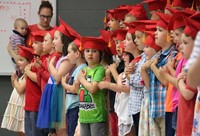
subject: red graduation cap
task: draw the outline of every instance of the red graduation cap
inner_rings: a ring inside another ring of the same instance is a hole
[[[112,37],[115,37],[117,41],[118,40],[122,40],[121,41],[125,40],[127,32],[127,30],[125,29],[119,29],[115,31],[114,31],[112,35]]]
[[[31,32],[32,38],[33,43],[35,41],[43,42],[44,36],[47,32],[48,31],[33,31],[35,32]]]
[[[166,1],[164,0],[145,0],[141,3],[147,3],[148,5],[148,10],[151,11],[164,10],[164,9],[166,5]]]
[[[33,58],[33,49],[31,48],[19,45],[18,48],[19,46],[18,54],[23,57],[29,60],[32,60]]]
[[[60,23],[65,27],[65,31],[66,30],[68,35],[67,35],[71,40],[75,40],[75,39],[80,37],[80,35],[73,29],[65,22],[60,18]]]
[[[188,17],[192,15],[194,13],[190,11],[178,11],[174,13],[168,25],[168,29],[169,31],[174,30],[181,27],[186,26],[186,22],[184,17]]]
[[[196,35],[197,33],[200,29],[200,23],[192,19],[188,18],[185,17],[186,22],[187,24],[183,32],[184,33],[190,36],[194,39],[196,38]]]
[[[129,31],[131,34],[131,30],[133,33],[135,31],[139,31],[144,32],[152,27],[154,26],[152,25],[154,25],[158,22],[154,20],[139,20],[137,21],[131,22],[130,24],[126,23],[126,25],[130,28],[128,29],[132,29]],[[134,26],[136,27],[133,27]]]
[[[191,8],[194,0],[174,0],[172,4],[173,7],[177,7],[186,8]]]
[[[189,18],[194,20],[198,22],[200,22],[200,13],[196,13],[192,15],[189,17]]]
[[[168,30],[168,24],[172,16],[170,16],[170,15],[159,12],[155,12],[154,14],[156,14],[160,17],[160,21],[159,19],[156,25],[161,27],[167,30]]]
[[[81,43],[80,38],[77,38],[73,41],[74,43],[77,47],[79,49],[80,49]]]
[[[145,46],[148,46],[156,50],[157,51],[161,50],[161,46],[160,48],[157,44],[156,46],[155,39],[155,37],[154,32],[149,32],[151,31],[145,33],[149,34],[148,35],[145,42]]]
[[[130,11],[127,13],[133,15],[134,16],[139,20],[144,20],[148,19],[146,11],[144,7],[144,6],[141,5],[141,4],[137,4],[133,6],[132,6]]]
[[[60,18],[59,17],[60,23],[60,25],[57,29],[57,30],[68,37],[72,40],[74,40],[79,37],[81,36],[73,29]]]
[[[103,39],[98,37],[93,37],[89,36],[87,37],[81,37],[81,44],[83,48],[83,50],[86,49],[95,49],[100,51],[104,51],[104,50],[107,45],[107,44]]]
[[[123,20],[125,16],[130,10],[130,6],[123,6],[119,7],[115,9],[114,10],[114,16],[116,20]]]
[[[102,30],[100,30],[101,35],[103,39],[107,44],[106,50],[105,51],[110,54],[112,55],[116,55],[117,54],[115,42],[114,41],[112,35],[110,31]]]

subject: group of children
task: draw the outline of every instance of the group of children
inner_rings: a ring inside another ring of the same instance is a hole
[[[48,24],[52,16],[52,8],[47,0],[42,3],[46,6],[40,6],[38,14],[43,21],[36,25],[28,26],[25,20],[17,18],[14,24],[15,29],[8,46],[8,51],[13,60],[17,65],[17,72],[10,77],[14,88],[4,115],[1,127],[16,131],[21,135],[32,136],[53,135],[62,136],[67,135],[72,136],[76,135],[85,136],[107,136],[105,135],[120,136],[197,136],[200,134],[199,115],[199,98],[198,87],[200,82],[198,71],[198,67],[200,63],[193,63],[199,61],[199,47],[200,13],[198,12],[200,5],[198,0],[191,1],[179,0],[144,0],[143,2],[133,5],[121,5],[115,8],[106,11],[105,24],[105,30],[101,30],[101,34],[99,37],[89,36],[81,36],[59,17],[60,25],[51,28]],[[143,6],[144,2],[148,4],[148,9],[151,16],[150,21],[147,16],[146,10]]]

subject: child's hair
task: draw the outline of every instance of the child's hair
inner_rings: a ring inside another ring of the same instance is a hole
[[[70,45],[68,46],[71,46],[73,51],[75,51],[73,52],[79,51],[83,59],[83,57],[82,53],[75,44],[76,43],[72,42],[68,44]]]
[[[131,53],[127,52],[125,52],[129,57],[129,62],[134,59],[134,57]]]
[[[70,38],[65,35],[61,33],[60,32],[61,36],[61,40],[63,44],[62,52],[63,56],[65,56],[69,53],[67,51],[69,43],[73,42],[72,41]]]
[[[48,1],[41,1],[41,3],[39,7],[39,14],[42,8],[47,8],[51,9],[51,10],[53,14],[53,9],[52,4]]]
[[[184,33],[184,35],[187,37],[191,37],[194,41],[195,39],[191,36],[189,35]]]
[[[184,31],[185,27],[186,26],[182,26],[182,27],[176,29],[182,32]]]
[[[132,39],[134,44],[135,44],[135,41],[134,41],[136,37],[135,34],[131,34]]]
[[[75,44],[76,43],[72,42],[68,44],[70,45],[68,46],[71,46],[73,51],[75,52],[79,50]]]
[[[28,25],[26,21],[27,20],[25,20],[22,18],[17,18],[16,20],[15,18],[14,25],[15,30],[17,28],[19,23],[22,22],[26,24],[27,24],[28,27]]]
[[[104,55],[102,56],[106,63],[110,65],[111,64],[113,63],[113,60],[111,55],[105,52],[101,55]]]

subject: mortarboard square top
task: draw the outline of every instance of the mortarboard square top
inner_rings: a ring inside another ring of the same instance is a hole
[[[168,25],[172,16],[170,15],[159,12],[155,12],[154,14],[156,14],[160,17],[160,21],[159,19],[156,25],[165,29],[168,30]]]
[[[81,37],[81,45],[84,51],[84,49],[95,49],[100,51],[104,51],[104,50],[107,45],[107,44],[102,38],[98,37],[91,37],[87,36],[89,37]]]
[[[36,32],[31,32],[32,37],[33,35],[32,39],[33,37],[33,43],[34,41],[43,42],[44,36],[47,32],[48,31],[34,31]]]
[[[186,22],[187,24],[183,32],[184,33],[190,36],[194,39],[196,38],[196,35],[197,33],[200,29],[200,23],[192,19],[188,18],[185,17]]]
[[[18,45],[19,49],[18,54],[23,57],[31,61],[33,58],[33,49],[31,48],[19,45],[19,47]]]

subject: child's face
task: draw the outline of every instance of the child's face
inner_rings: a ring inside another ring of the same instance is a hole
[[[152,48],[148,46],[147,45],[144,49],[144,51],[146,54],[146,59],[149,60],[153,57],[156,53],[155,49]]]
[[[47,33],[44,37],[44,40],[42,44],[43,48],[43,51],[46,52],[50,53],[52,51],[53,47],[53,42],[51,37],[50,34]]]
[[[112,18],[112,19],[109,20],[108,25],[110,29],[110,31],[114,31],[120,28],[120,22],[119,21]]]
[[[24,70],[24,69],[28,64],[29,63],[26,58],[23,57],[19,55],[19,59],[17,63],[18,66],[20,70]]]
[[[19,21],[17,24],[17,25],[15,29],[17,32],[18,32],[23,36],[27,35],[28,30],[28,26],[26,22],[22,21]]]
[[[43,52],[43,49],[42,42],[38,41],[34,41],[32,46],[34,51],[34,55],[35,54],[40,56]]]
[[[72,50],[72,45],[69,45],[68,48],[68,52],[67,57],[69,60],[71,64],[76,64],[76,59],[78,55],[78,51],[74,52],[76,51]]]
[[[182,49],[183,57],[186,59],[188,59],[192,51],[194,45],[194,41],[191,36],[187,36],[183,33],[181,37],[182,42],[181,47],[182,45]]]
[[[53,45],[54,43],[55,49],[57,52],[62,52],[63,44],[61,38],[61,33],[59,31],[55,31],[54,36]]]
[[[120,56],[122,56],[122,52],[120,46],[121,41],[119,40],[115,40],[116,48],[117,54]]]
[[[137,50],[137,48],[134,42],[133,43],[132,35],[129,33],[126,34],[126,39],[124,41],[125,51],[127,51],[131,52],[135,50],[136,48]]]
[[[122,56],[122,58],[124,61],[125,66],[129,65],[130,61],[130,59],[128,53],[124,52]]]
[[[156,28],[155,37],[155,42],[158,46],[162,47],[163,45],[163,44],[167,43],[167,39],[168,31],[161,27],[157,26]]]
[[[174,42],[176,45],[176,49],[177,47],[178,51],[181,51],[181,47],[180,44],[181,46],[181,41],[182,31],[178,30],[180,29],[175,29],[174,32]]]
[[[135,36],[136,36],[135,40],[134,40],[137,46],[137,47],[140,51],[144,51],[143,50],[145,46],[144,42],[143,41],[144,33],[140,31],[135,31]]]
[[[89,66],[91,66],[96,65],[100,63],[100,51],[99,51],[95,49],[85,49],[84,51],[84,55],[85,59]]]

